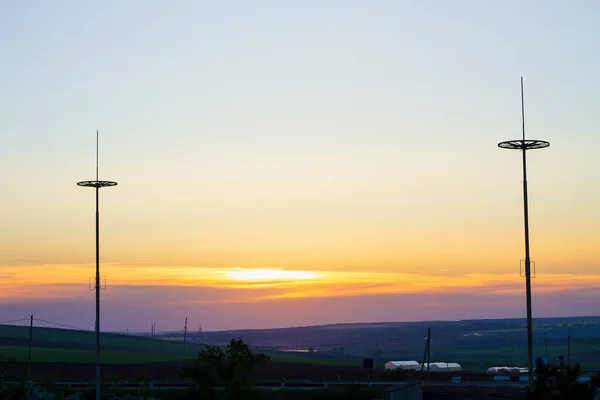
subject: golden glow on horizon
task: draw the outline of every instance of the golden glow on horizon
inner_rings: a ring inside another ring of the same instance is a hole
[[[318,274],[311,271],[288,270],[280,269],[244,269],[240,268],[233,271],[226,272],[225,275],[228,279],[239,281],[258,281],[262,282],[273,281],[289,281],[310,280],[327,277],[327,274]]]
[[[103,264],[101,274],[107,277],[108,287],[169,287],[180,286],[201,288],[206,287],[233,291],[242,290],[233,298],[214,300],[220,302],[232,302],[259,301],[273,299],[431,293],[432,294],[449,293],[484,292],[500,296],[524,294],[524,280],[517,274],[465,274],[457,273],[445,276],[426,274],[416,274],[381,272],[350,272],[273,269],[176,267],[166,268],[146,265],[118,264]],[[3,266],[0,281],[3,288],[0,299],[36,298],[65,299],[80,297],[86,293],[89,279],[94,269],[94,265],[30,265],[26,266]],[[547,293],[565,290],[600,288],[600,274],[581,275],[571,274],[539,274],[534,283],[536,293]]]

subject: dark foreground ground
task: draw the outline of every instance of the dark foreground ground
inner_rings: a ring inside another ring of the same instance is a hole
[[[271,361],[255,371],[254,380],[271,380],[278,381],[282,379],[288,380],[331,381],[368,381],[369,373],[360,366],[313,364]],[[128,365],[120,364],[102,364],[101,369],[103,381],[108,382],[134,382],[143,380],[156,381],[181,381],[179,374],[179,368],[184,364],[166,363],[155,363],[151,364],[132,364]],[[31,374],[32,379],[44,381],[93,381],[95,376],[95,364],[85,363],[32,363]],[[480,373],[460,372],[462,373],[431,373],[431,379],[439,381],[451,381],[452,376],[460,376],[465,380],[471,381],[492,380],[491,376]],[[27,363],[18,363],[6,373],[6,379],[12,381],[22,380],[27,374]],[[382,379],[382,370],[375,369],[370,371],[370,378],[374,381]],[[413,373],[409,379],[413,380],[426,379],[428,374]]]
[[[459,400],[463,399],[478,400],[492,400],[523,397],[523,385],[516,382],[499,385],[485,374],[464,372],[460,373],[431,373],[432,382],[424,382],[424,400]],[[264,367],[259,369],[254,377],[256,380],[277,382],[282,378],[292,381],[309,380],[314,382],[337,381],[339,376],[343,381],[366,381],[369,375],[362,367],[295,363],[271,361]],[[103,382],[135,382],[143,380],[160,381],[181,381],[178,372],[179,364],[163,363],[165,364],[102,365]],[[94,381],[95,365],[87,363],[33,363],[31,368],[32,378],[39,381],[70,381]],[[5,375],[8,381],[17,381],[23,379],[27,373],[27,363],[18,363]],[[383,370],[371,370],[372,381],[380,380]],[[453,376],[460,376],[467,381],[459,384],[450,383]],[[427,374],[413,373],[411,380],[427,379]],[[311,391],[302,390],[308,399]],[[303,398],[299,392],[294,398]]]
[[[367,380],[368,374],[362,367],[296,363],[270,361],[267,365],[256,370],[254,379],[267,380],[299,380],[338,381],[338,376],[342,380]],[[141,380],[164,381],[180,381],[179,368],[184,364],[166,363],[153,363],[151,364],[102,364],[101,369],[102,376],[104,381],[128,381],[133,382]],[[69,381],[89,381],[94,380],[95,372],[95,364],[87,363],[32,363],[31,374],[33,379],[38,380]],[[18,363],[6,373],[7,380],[18,380],[27,375],[27,363]],[[374,379],[379,375],[381,371],[371,371]]]

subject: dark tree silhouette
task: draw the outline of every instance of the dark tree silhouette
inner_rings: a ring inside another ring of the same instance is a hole
[[[536,379],[534,385],[534,391],[532,394],[528,389],[526,395],[526,399],[545,400],[592,400],[595,394],[597,383],[597,379],[593,379],[591,383],[581,382],[576,382],[581,372],[579,363],[572,366],[562,364],[544,364],[540,358],[536,359]]]
[[[0,387],[1,389],[4,385],[5,381],[5,376],[6,372],[16,364],[16,359],[12,358],[8,359],[10,360],[5,361],[0,364]]]
[[[214,399],[217,386],[224,386],[229,399],[247,399],[254,385],[250,377],[255,367],[264,365],[269,360],[269,356],[261,353],[254,353],[242,339],[232,339],[225,350],[217,346],[208,346],[200,352],[194,360],[192,365],[181,369],[181,376],[185,378],[194,379],[198,387],[199,399]]]

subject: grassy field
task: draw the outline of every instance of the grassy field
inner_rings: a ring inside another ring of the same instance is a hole
[[[205,345],[187,343],[185,358],[183,342],[117,334],[103,333],[101,337],[101,358],[103,363],[118,364],[126,364],[168,362],[175,362],[193,358]],[[32,344],[32,362],[45,362],[68,363],[74,362],[91,363],[95,362],[95,334],[91,332],[51,328],[34,328]],[[28,361],[29,327],[20,326],[0,325],[0,361],[14,358],[20,361]],[[355,365],[357,361],[347,360],[316,359],[306,356],[298,356],[286,353],[266,352],[274,360],[293,363],[312,364]]]
[[[91,363],[95,362],[95,351],[45,348],[32,348],[32,362],[63,363]],[[117,351],[104,351],[100,354],[102,363],[117,364],[132,364],[143,363],[172,362],[184,360],[184,357],[161,353],[141,353]],[[28,361],[28,347],[14,347],[0,347],[0,360],[5,360],[13,358],[19,361]],[[185,358],[191,359],[193,355],[189,355]]]
[[[157,353],[177,355],[183,354],[183,343],[164,340],[158,340],[137,336],[130,336],[118,334],[101,333],[101,344],[104,351],[135,353]],[[44,348],[59,348],[83,350],[95,350],[95,336],[94,332],[49,328],[34,327],[32,346]],[[0,325],[0,346],[5,345],[9,347],[28,347],[29,333],[29,328],[22,326]],[[188,343],[186,347],[189,354],[194,354],[202,349],[204,345]]]
[[[178,355],[165,353],[120,351],[102,351],[101,356],[102,363],[119,364],[129,364],[184,361],[193,359],[196,353],[188,353],[184,358],[183,354]],[[62,363],[91,363],[95,362],[95,351],[91,350],[56,349],[52,348],[32,348],[32,362],[39,362]],[[296,357],[266,352],[272,359],[281,362],[323,365],[355,365],[358,363],[353,360],[344,360],[318,359],[306,357]],[[28,347],[20,346],[0,346],[0,360],[5,360],[13,358],[19,361],[28,361]]]
[[[162,340],[145,337],[103,333],[101,338],[102,362],[113,364],[128,364],[174,362],[192,359],[204,346],[200,344],[187,343],[185,358],[183,343],[179,341]],[[51,328],[41,328],[35,327],[33,332],[32,351],[32,362],[73,363],[77,362],[90,363],[95,361],[95,333],[91,332]],[[431,361],[457,362],[470,369],[482,370],[492,365],[527,365],[525,345],[503,346],[475,346],[456,343],[451,346],[432,347]],[[0,325],[0,361],[12,358],[22,361],[28,361],[29,327]],[[315,355],[265,351],[274,361],[290,363],[345,366],[362,364],[362,357],[331,357]],[[595,344],[571,343],[571,361],[580,363],[586,367],[600,367],[600,346]],[[548,354],[551,360],[556,360],[559,355],[567,355],[567,345],[548,345]],[[414,354],[404,354],[401,359],[421,360],[423,356],[421,349],[415,349]],[[534,356],[541,356],[547,354],[544,345],[535,344],[534,349]],[[381,368],[385,360],[377,360],[375,368]]]

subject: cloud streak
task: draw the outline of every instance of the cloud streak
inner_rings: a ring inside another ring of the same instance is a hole
[[[426,293],[459,293],[467,291],[483,291],[500,297],[515,295],[523,291],[523,279],[513,274],[459,274],[439,276],[435,275],[381,272],[356,272],[272,269],[231,268],[163,267],[126,263],[122,264],[108,263],[102,265],[102,273],[109,286],[130,287],[197,287],[223,289],[245,295],[232,297],[238,301],[250,301],[263,299],[350,296],[363,296],[389,294]],[[13,298],[68,298],[76,296],[89,287],[95,265],[34,265],[25,269],[19,266],[3,266],[4,272],[0,277],[5,283],[0,298],[5,300]],[[540,274],[534,281],[535,292],[550,293],[558,291],[600,288],[600,275],[552,274]]]
[[[267,299],[257,295],[253,289],[229,289],[205,287],[149,286],[112,286],[102,293],[102,325],[106,330],[115,331],[135,330],[146,331],[152,322],[156,321],[160,330],[182,330],[184,317],[188,317],[190,326],[201,324],[205,330],[278,327],[351,322],[374,322],[465,319],[482,318],[525,318],[524,290],[516,295],[507,294],[499,295],[483,289],[449,292],[429,292],[318,297],[292,297]],[[16,299],[0,304],[0,320],[24,318],[31,314],[37,318],[87,329],[93,329],[94,311],[94,292],[84,292],[77,298]],[[597,290],[574,290],[539,292],[534,290],[533,297],[534,317],[549,317],[597,314]],[[57,286],[54,290],[65,289]]]
[[[102,265],[102,275],[106,275],[107,289],[102,292],[103,325],[112,330],[141,329],[158,318],[166,329],[178,329],[184,316],[192,316],[213,329],[226,329],[246,327],[267,327],[321,323],[433,319],[518,317],[524,314],[524,279],[515,274],[451,274],[444,275],[379,272],[350,272],[326,270],[172,267],[167,268],[138,263],[107,263]],[[57,265],[3,266],[0,320],[40,313],[47,319],[74,326],[93,317],[94,292],[89,290],[89,278],[93,273],[95,265],[55,264]],[[596,312],[595,300],[600,292],[600,275],[538,274],[533,283],[535,316],[571,315],[575,313],[592,314]]]

